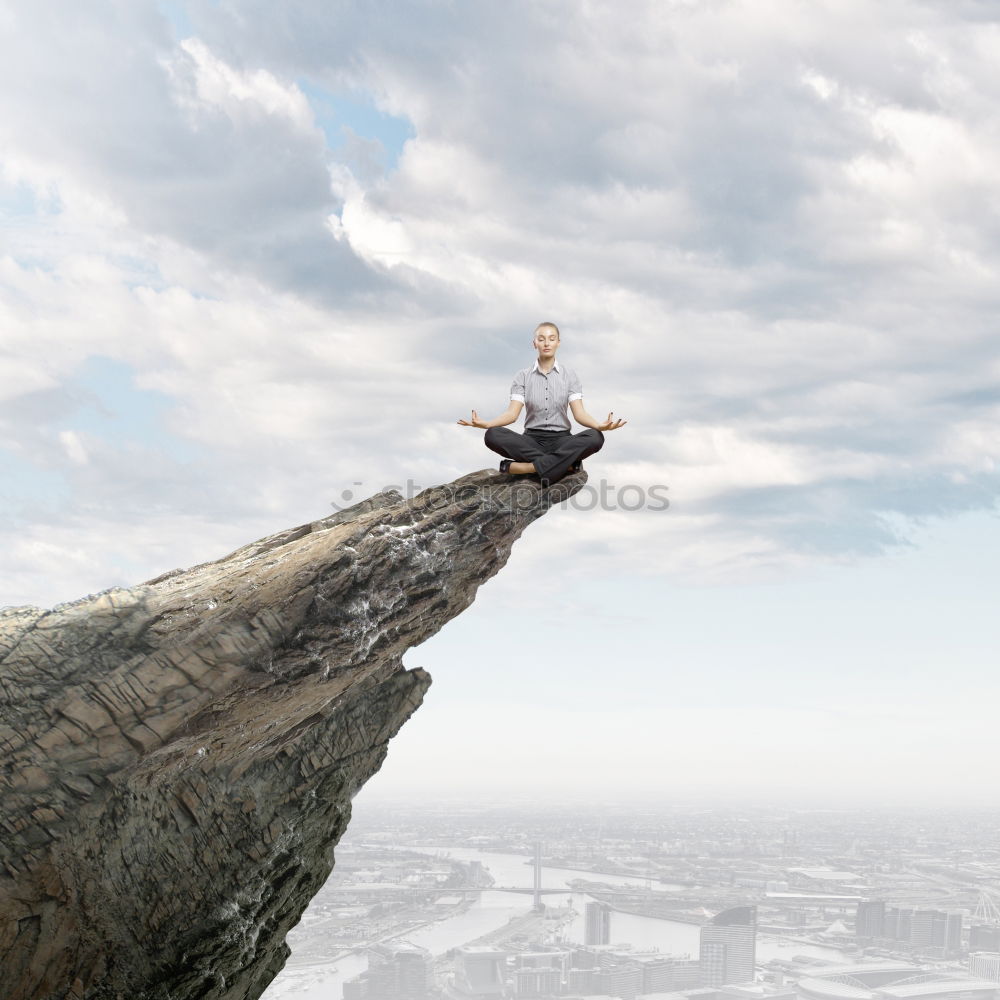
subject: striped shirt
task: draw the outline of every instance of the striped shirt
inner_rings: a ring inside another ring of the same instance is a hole
[[[571,430],[571,425],[567,415],[568,404],[573,400],[582,398],[582,389],[580,381],[575,371],[553,359],[553,367],[547,374],[542,372],[536,359],[533,368],[524,368],[515,375],[510,392],[510,399],[523,403],[525,407],[525,420],[524,429]]]

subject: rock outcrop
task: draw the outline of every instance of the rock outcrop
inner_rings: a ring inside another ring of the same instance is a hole
[[[389,741],[420,703],[431,679],[423,669],[404,669],[402,655],[472,603],[478,586],[501,569],[523,528],[587,481],[580,472],[545,490],[535,481],[482,471],[404,500],[397,492],[380,493],[345,511],[252,543],[219,560],[165,574],[137,587],[110,590],[44,611],[33,607],[0,609],[0,992],[4,1000],[242,1000],[258,998],[288,958],[285,936],[333,868],[333,849],[349,823],[351,798],[381,766]]]

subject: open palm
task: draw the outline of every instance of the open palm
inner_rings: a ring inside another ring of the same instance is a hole
[[[471,421],[460,419],[456,423],[466,426],[480,427],[481,428],[486,427],[485,423],[479,419],[475,410],[471,410],[472,417]]]
[[[627,423],[627,421],[622,419],[616,420],[618,421],[613,420],[613,412],[608,415],[607,420],[596,428],[603,432],[616,429]]]

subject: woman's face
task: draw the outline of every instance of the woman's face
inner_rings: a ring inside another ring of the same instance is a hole
[[[543,328],[536,331],[533,343],[539,354],[543,357],[554,357],[559,341],[557,333],[547,328]]]

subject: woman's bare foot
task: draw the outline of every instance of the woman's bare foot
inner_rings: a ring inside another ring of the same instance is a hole
[[[535,473],[536,471],[534,464],[530,462],[512,462],[508,470],[509,473],[514,475]]]

